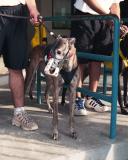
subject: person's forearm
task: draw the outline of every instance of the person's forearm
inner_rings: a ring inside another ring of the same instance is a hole
[[[104,11],[104,10],[99,3],[95,0],[84,0],[90,8],[91,8],[96,12],[100,14],[105,14],[109,14],[105,12],[107,11]]]
[[[110,13],[113,14],[117,15],[119,18],[120,20],[120,8],[119,4],[115,3],[111,6],[110,11]]]
[[[36,1],[34,0],[26,0],[26,3],[29,10],[32,24],[38,23],[38,19],[39,13],[36,5]]]
[[[30,11],[36,8],[36,4],[35,0],[26,0],[26,5],[27,3],[28,8]]]

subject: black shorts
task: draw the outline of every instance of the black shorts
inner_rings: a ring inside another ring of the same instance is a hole
[[[109,26],[105,20],[83,20],[81,21],[73,21],[71,25],[71,36],[76,38],[76,47],[77,51],[93,53],[94,54],[98,54],[109,55],[112,53],[113,39],[113,29],[109,27]],[[84,13],[79,11],[80,10],[76,10],[75,15],[89,15],[88,13]],[[79,62],[83,63],[87,60],[83,59],[79,59]]]
[[[28,56],[27,55],[27,20],[14,18],[9,18],[0,16],[0,54],[4,55],[3,56],[4,61],[5,65],[7,68],[16,69],[22,69],[26,67],[27,63]],[[9,6],[5,7],[3,6],[1,7],[0,5],[0,13],[5,14],[12,15],[23,16],[27,15],[27,11],[26,6],[20,5],[16,5],[18,6]]]

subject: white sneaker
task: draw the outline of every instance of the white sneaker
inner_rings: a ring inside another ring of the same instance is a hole
[[[24,130],[28,131],[37,130],[38,128],[38,126],[31,118],[27,113],[28,112],[24,111],[17,114],[14,114],[14,116],[12,120],[12,125],[14,125],[18,127],[20,127]]]
[[[85,101],[83,99],[79,98],[76,99],[76,100],[74,112],[74,115],[79,116],[83,116],[87,115],[87,111],[84,104],[85,104]]]
[[[109,110],[109,107],[102,103],[100,100],[96,99],[93,97],[89,98],[91,97],[88,98],[87,96],[87,99],[85,101],[85,106],[90,109],[92,108],[93,109],[97,112],[104,112]]]

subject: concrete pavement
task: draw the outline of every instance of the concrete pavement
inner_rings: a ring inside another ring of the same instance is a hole
[[[121,115],[119,110],[117,118],[117,136],[115,140],[109,139],[110,111],[103,113],[97,113],[93,111],[88,111],[88,115],[83,117],[75,117],[76,127],[78,134],[78,139],[74,140],[68,136],[68,103],[64,106],[59,105],[59,128],[60,134],[59,141],[54,141],[51,139],[52,117],[53,116],[48,113],[45,101],[41,106],[37,104],[35,98],[32,102],[26,96],[26,108],[29,113],[36,121],[39,125],[39,130],[35,131],[28,132],[24,131],[17,127],[11,126],[11,120],[13,113],[13,108],[10,95],[10,92],[6,84],[7,83],[1,84],[2,79],[0,77],[0,160],[128,160],[128,116]],[[3,82],[6,82],[4,79]],[[7,78],[3,77],[7,80]]]

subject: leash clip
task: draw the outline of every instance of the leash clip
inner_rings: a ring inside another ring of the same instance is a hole
[[[37,15],[39,16],[37,17],[40,24],[41,23],[43,22],[43,17],[41,15]]]

